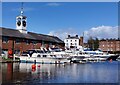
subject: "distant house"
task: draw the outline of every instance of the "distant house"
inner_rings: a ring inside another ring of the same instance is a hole
[[[69,36],[64,40],[66,50],[68,47],[68,49],[73,48],[78,48],[83,45],[83,37],[80,37],[79,39],[78,35],[74,36],[67,35]]]
[[[103,39],[99,41],[99,47],[102,51],[109,52],[120,52],[120,39]]]

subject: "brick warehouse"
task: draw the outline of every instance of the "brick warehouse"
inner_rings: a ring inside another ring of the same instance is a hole
[[[120,39],[103,39],[99,41],[99,47],[102,51],[109,52],[120,52]]]
[[[2,29],[2,34],[0,34],[1,37],[2,35],[2,50],[4,51],[13,50],[14,48],[14,52],[17,53],[28,50],[29,49],[40,49],[40,47],[43,47],[48,48],[49,46],[53,47],[51,46],[57,46],[62,48],[63,46],[64,48],[64,42],[57,37],[53,36],[46,35],[33,33],[32,32],[28,32],[27,34],[19,32],[19,30],[4,28],[0,28],[1,31]]]

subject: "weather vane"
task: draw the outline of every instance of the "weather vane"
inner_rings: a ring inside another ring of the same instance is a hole
[[[24,11],[23,10],[23,1],[21,4],[21,14],[22,16]]]

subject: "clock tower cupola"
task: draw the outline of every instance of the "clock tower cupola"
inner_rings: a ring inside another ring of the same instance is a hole
[[[21,14],[20,15],[16,17],[16,29],[20,31],[22,33],[27,33],[27,28],[26,30],[27,25],[26,21],[27,23],[27,17],[23,15],[24,11],[23,10],[23,4],[22,2],[21,10]]]

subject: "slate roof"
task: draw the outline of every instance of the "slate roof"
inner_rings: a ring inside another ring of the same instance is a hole
[[[59,43],[64,43],[62,40],[55,36],[51,36],[47,35],[34,33],[30,32],[27,33],[31,35],[36,38],[37,38],[37,40],[47,41]]]
[[[32,33],[34,32],[29,32],[26,34],[20,33],[18,30],[6,28],[0,27],[0,36],[5,36],[19,38],[23,38],[35,40],[39,40],[51,42],[60,43],[64,43],[62,40],[55,36],[51,36],[42,34]]]
[[[79,38],[75,36],[71,36],[67,38],[65,39],[79,39]]]

